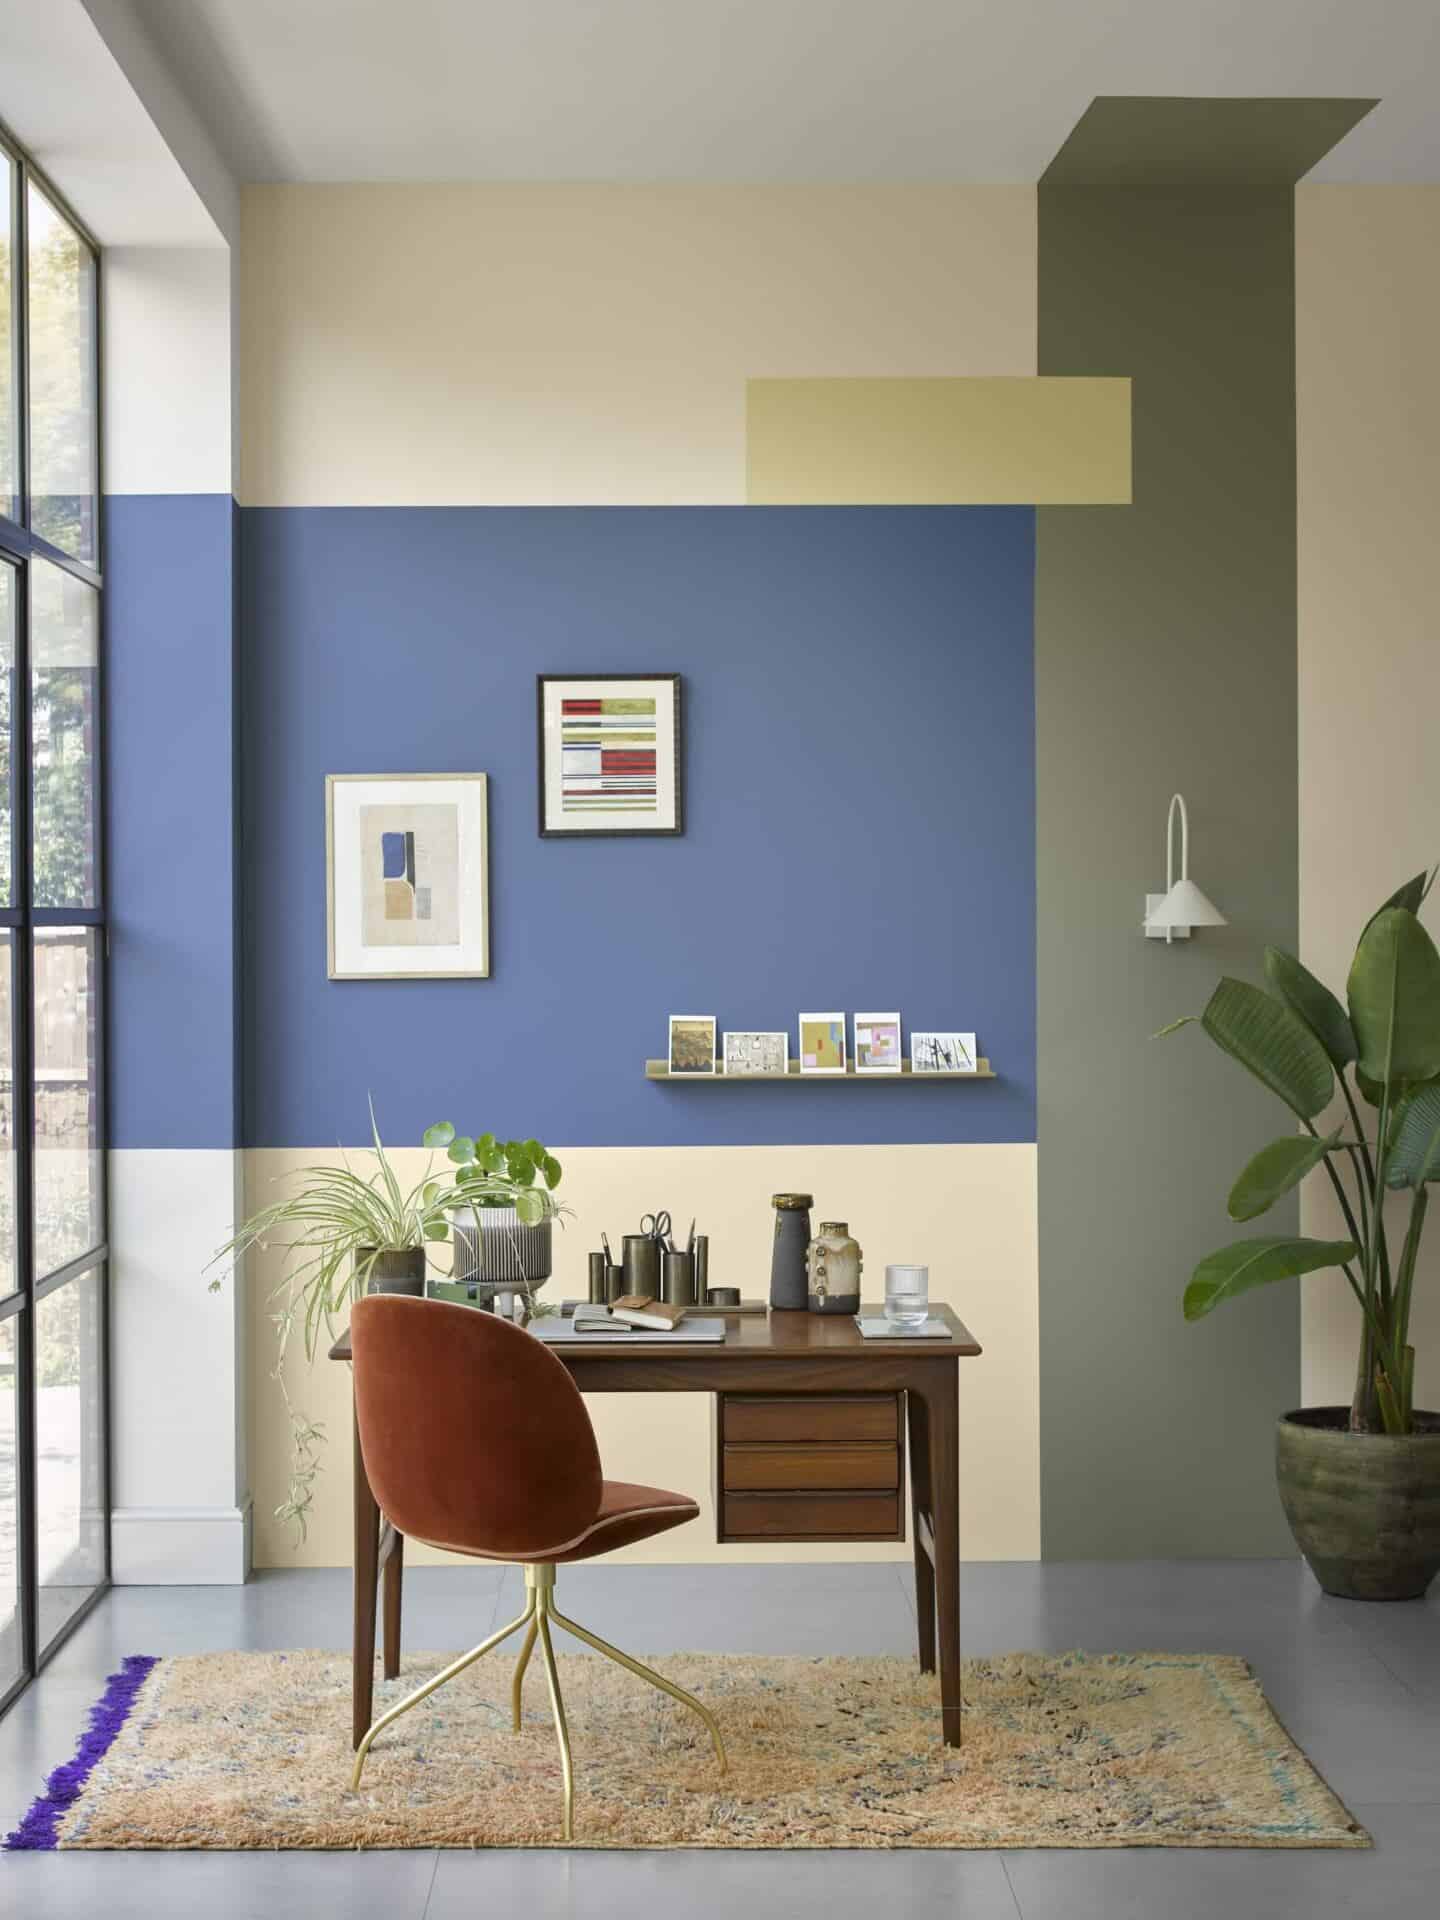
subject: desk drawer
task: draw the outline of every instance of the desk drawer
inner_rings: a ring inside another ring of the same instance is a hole
[[[811,1490],[853,1491],[870,1490],[896,1491],[899,1484],[899,1455],[893,1438],[890,1442],[842,1443],[805,1445],[725,1444],[723,1464],[724,1491]],[[727,1418],[727,1434],[732,1430]]]
[[[848,1395],[724,1395],[724,1426],[726,1442],[820,1443],[825,1442],[896,1442],[899,1431],[897,1397],[892,1392]]]
[[[899,1493],[874,1491],[808,1492],[728,1492],[722,1497],[721,1538],[727,1540],[893,1539],[902,1537]]]

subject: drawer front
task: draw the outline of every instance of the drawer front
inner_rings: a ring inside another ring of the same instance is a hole
[[[724,1436],[727,1443],[739,1442],[887,1442],[895,1443],[899,1430],[897,1397],[890,1393],[841,1396],[815,1395],[724,1395]]]
[[[729,1540],[881,1539],[901,1537],[899,1492],[739,1492],[722,1496],[722,1535]]]
[[[899,1455],[894,1441],[803,1445],[727,1444],[724,1449],[723,1484],[725,1491],[790,1490],[897,1490],[899,1485]]]

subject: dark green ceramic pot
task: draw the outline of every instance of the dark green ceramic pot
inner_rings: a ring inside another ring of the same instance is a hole
[[[399,1294],[423,1298],[426,1278],[426,1251],[423,1247],[412,1249],[383,1249],[376,1256],[369,1270],[368,1291],[375,1294]],[[360,1248],[356,1259],[363,1261],[369,1256],[370,1248]]]
[[[1349,1408],[1325,1407],[1291,1412],[1278,1422],[1276,1455],[1279,1490],[1286,1515],[1301,1551],[1325,1592],[1339,1597],[1368,1600],[1420,1599],[1440,1568],[1440,1414],[1416,1413],[1416,1433],[1401,1437],[1349,1433]]]

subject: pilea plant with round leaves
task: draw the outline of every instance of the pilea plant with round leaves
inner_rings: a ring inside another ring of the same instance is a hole
[[[1269,991],[1233,978],[1222,978],[1198,1023],[1213,1041],[1280,1099],[1304,1129],[1281,1136],[1254,1156],[1232,1186],[1227,1210],[1236,1222],[1257,1218],[1313,1171],[1324,1171],[1349,1235],[1336,1241],[1289,1236],[1242,1239],[1202,1259],[1184,1291],[1184,1317],[1196,1321],[1220,1304],[1266,1283],[1339,1268],[1361,1312],[1360,1347],[1350,1419],[1351,1431],[1403,1436],[1415,1432],[1414,1351],[1409,1338],[1413,1289],[1431,1182],[1440,1181],[1440,953],[1417,917],[1435,875],[1430,871],[1407,882],[1372,916],[1361,934],[1348,977],[1346,1005],[1292,955],[1267,948],[1264,969]],[[1411,1195],[1403,1235],[1386,1216],[1386,1198],[1406,1191]],[[1189,1015],[1161,1031],[1169,1034],[1197,1019]],[[1337,1095],[1343,1102],[1343,1118],[1333,1125]]]
[[[422,1144],[433,1151],[444,1151],[455,1168],[448,1206],[500,1208],[513,1207],[521,1223],[533,1227],[561,1211],[552,1196],[562,1177],[561,1163],[536,1139],[502,1141],[489,1131],[476,1136],[460,1135],[450,1122],[440,1122],[426,1129]],[[444,1190],[436,1185],[433,1197],[440,1204]]]

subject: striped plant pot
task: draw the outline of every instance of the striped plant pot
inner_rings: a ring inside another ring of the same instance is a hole
[[[454,1278],[459,1281],[478,1281],[498,1288],[517,1289],[539,1286],[552,1272],[552,1222],[548,1220],[533,1226],[521,1224],[514,1207],[461,1210],[454,1214]]]

